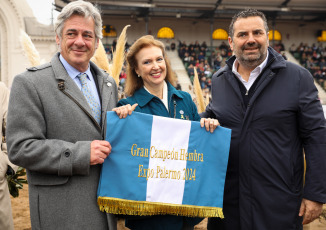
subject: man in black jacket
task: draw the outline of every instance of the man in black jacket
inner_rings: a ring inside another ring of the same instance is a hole
[[[321,104],[318,98],[318,91],[314,85],[312,76],[306,69],[289,62],[269,46],[267,21],[263,13],[252,9],[248,9],[235,15],[230,25],[229,36],[229,44],[235,55],[228,60],[226,66],[215,73],[212,79],[212,101],[201,116],[217,118],[222,126],[232,129],[232,135],[229,159],[225,186],[223,211],[226,219],[209,219],[208,229],[249,230],[302,229],[304,224],[308,224],[319,216],[322,210],[322,204],[326,202],[326,134],[326,124]],[[304,151],[307,164],[305,183],[303,179],[304,170]]]

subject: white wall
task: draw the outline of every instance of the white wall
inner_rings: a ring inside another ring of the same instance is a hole
[[[53,55],[57,52],[58,52],[58,48],[55,41],[55,37],[53,35],[53,38],[48,38],[45,40],[43,40],[39,38],[32,38],[32,41],[35,46],[35,47],[39,53],[41,61],[42,64],[50,61]]]

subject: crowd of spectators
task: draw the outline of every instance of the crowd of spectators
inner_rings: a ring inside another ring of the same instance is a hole
[[[309,70],[318,83],[326,90],[326,47],[323,47],[321,43],[317,45],[313,43],[310,47],[307,43],[301,43],[300,45],[296,47],[295,43],[291,45],[289,52],[299,61],[302,66]]]
[[[225,61],[233,54],[229,47],[225,42],[222,42],[220,46],[216,47],[208,47],[205,41],[201,45],[197,40],[196,42],[192,42],[188,45],[184,42],[179,42],[178,52],[180,57],[184,64],[192,83],[194,76],[194,66],[196,68],[201,86],[203,90],[211,91],[211,78],[213,73],[225,65]],[[297,59],[302,66],[309,70],[320,85],[326,90],[326,47],[323,47],[321,43],[317,45],[313,43],[310,47],[306,43],[302,43],[298,46],[292,45],[289,49],[290,53]],[[285,48],[283,44],[280,42],[272,46],[278,52],[286,59]]]
[[[213,73],[225,65],[225,61],[233,54],[229,47],[224,41],[217,47],[208,47],[205,41],[201,44],[197,41],[188,44],[187,46],[186,42],[179,42],[178,51],[179,56],[183,62],[190,78],[191,82],[193,82],[194,74],[194,68],[196,68],[201,86],[204,92],[210,92],[211,88],[211,78]]]
[[[177,46],[179,56],[183,62],[192,83],[193,83],[194,73],[194,67],[196,68],[201,86],[205,94],[210,94],[211,88],[211,77],[215,72],[225,65],[226,60],[233,54],[229,46],[223,41],[218,47],[208,47],[205,41],[200,44],[198,41],[188,43],[179,41],[179,45]],[[299,63],[304,67],[310,71],[318,83],[326,90],[326,47],[323,47],[322,44],[312,44],[310,47],[307,43],[302,43],[298,46],[292,44],[288,51],[299,61]],[[126,66],[124,65],[121,72],[119,88],[122,94],[126,78]],[[106,51],[110,64],[112,60],[112,53],[116,47],[114,42],[111,46],[107,46]],[[283,55],[286,60],[286,57],[284,53],[285,49],[284,45],[282,43],[278,43],[272,46],[277,51]],[[171,44],[171,49],[175,50],[175,43]],[[127,45],[126,52],[128,51],[129,45]]]

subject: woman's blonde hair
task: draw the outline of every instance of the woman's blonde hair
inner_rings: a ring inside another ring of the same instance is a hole
[[[136,56],[139,52],[141,49],[153,46],[160,48],[162,51],[163,57],[165,61],[166,65],[166,76],[165,80],[169,82],[173,85],[175,85],[175,77],[173,72],[171,68],[170,62],[166,54],[164,45],[161,41],[154,39],[154,37],[150,35],[145,35],[136,40],[130,48],[126,58],[127,60],[127,77],[125,87],[125,92],[127,96],[132,96],[136,90],[140,89],[144,84],[142,78],[138,77],[138,76],[135,70],[137,68],[138,64],[137,59],[136,61]]]

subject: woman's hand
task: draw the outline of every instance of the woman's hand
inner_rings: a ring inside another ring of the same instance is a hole
[[[137,103],[131,106],[130,104],[129,104],[112,109],[112,111],[115,111],[117,115],[118,115],[121,120],[121,118],[125,118],[128,116],[126,115],[131,115],[132,113],[138,105]]]
[[[211,132],[212,134],[213,132],[216,128],[216,127],[220,125],[219,121],[217,119],[205,118],[201,118],[200,123],[201,127],[204,127],[205,125],[206,130]]]

